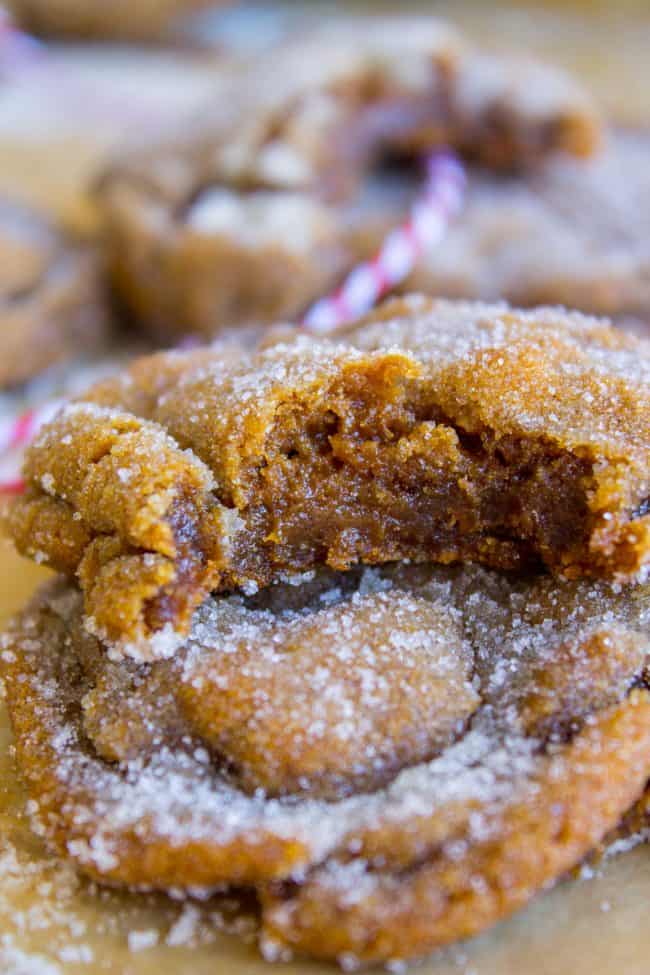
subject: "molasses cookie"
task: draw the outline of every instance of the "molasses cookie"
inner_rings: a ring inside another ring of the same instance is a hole
[[[389,160],[414,170],[430,150],[446,145],[495,169],[527,169],[556,150],[589,156],[599,140],[599,120],[588,98],[569,78],[552,68],[523,61],[486,57],[466,48],[448,26],[428,18],[326,28],[278,49],[234,83],[232,95],[205,109],[194,131],[164,145],[138,153],[111,168],[100,183],[99,197],[106,220],[107,245],[115,291],[139,324],[168,341],[188,332],[210,337],[226,326],[296,318],[338,282],[360,256],[349,233],[351,214],[374,168]]]
[[[476,567],[395,566],[298,578],[254,596],[209,597],[195,614],[191,634],[172,659],[146,664],[112,660],[84,627],[81,594],[63,579],[47,586],[4,637],[2,664],[20,764],[27,781],[39,830],[55,848],[96,879],[200,895],[221,883],[252,887],[261,900],[263,950],[270,959],[294,951],[347,964],[411,957],[482,930],[517,908],[581,860],[640,796],[650,773],[650,698],[644,687],[648,645],[648,587],[614,589],[606,583],[511,580]]]
[[[251,593],[273,581],[324,565],[343,571],[358,563],[479,561],[496,568],[521,571],[547,566],[555,575],[605,577],[624,582],[644,576],[650,555],[650,345],[599,320],[548,308],[522,312],[504,306],[414,298],[389,301],[364,320],[325,341],[303,336],[251,353],[221,346],[144,358],[122,376],[94,386],[47,425],[27,454],[24,471],[28,491],[12,504],[7,525],[20,551],[80,580],[90,628],[117,651],[143,657],[172,655],[196,608],[209,592],[240,588]]]
[[[154,40],[164,36],[175,19],[208,5],[214,0],[140,0],[136,3],[131,3],[127,0],[111,0],[110,4],[102,0],[9,0],[9,7],[18,22],[28,30],[48,36],[63,36],[85,39],[107,39]]]
[[[59,231],[40,216],[20,205],[2,199],[0,203],[0,388],[9,388],[29,379],[56,363],[71,358],[98,345],[106,330],[106,313],[102,300],[95,255],[86,249],[73,246]]]

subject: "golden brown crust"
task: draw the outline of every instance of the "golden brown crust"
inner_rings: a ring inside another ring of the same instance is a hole
[[[85,871],[106,881],[188,889],[225,882],[251,884],[262,896],[263,948],[272,958],[288,949],[345,962],[411,957],[482,929],[508,914],[575,864],[608,833],[639,797],[650,774],[650,696],[640,686],[647,662],[648,588],[617,590],[604,584],[510,580],[479,568],[399,567],[328,576],[271,589],[253,598],[208,599],[195,617],[192,635],[173,659],[150,664],[110,661],[99,643],[84,631],[79,593],[62,580],[45,588],[6,636],[1,659],[20,761],[46,837]],[[464,699],[461,718],[452,741],[433,726]],[[431,734],[428,761],[407,729],[418,708],[421,731]],[[381,771],[375,760],[393,749],[394,763]],[[380,746],[362,756],[358,744]],[[416,680],[402,680],[413,665]],[[254,699],[259,720],[249,710]]]
[[[73,246],[60,232],[39,215],[4,199],[0,204],[0,375],[0,389],[11,387],[24,382],[58,362],[69,359],[98,346],[106,333],[107,319],[100,282],[97,257],[91,250]]]
[[[128,653],[172,652],[173,636],[186,632],[192,610],[208,592],[242,587],[249,592],[285,575],[327,565],[337,569],[401,559],[447,562],[470,559],[508,570],[544,563],[557,574],[606,576],[623,582],[641,576],[650,556],[649,347],[597,320],[550,310],[520,313],[501,307],[412,299],[389,302],[366,320],[325,342],[304,338],[249,354],[222,347],[143,359],[120,378],[100,384],[48,425],[26,459],[27,494],[15,502],[7,523],[20,550],[69,573],[77,570],[94,628]]]
[[[425,863],[398,875],[385,871],[371,872],[367,892],[349,899],[355,883],[354,869],[322,868],[288,897],[280,891],[265,897],[264,936],[277,951],[288,947],[310,956],[327,959],[352,957],[366,963],[425,954],[438,946],[476,934],[526,903],[535,891],[569,869],[602,836],[615,811],[626,806],[638,791],[639,777],[630,778],[629,766],[639,768],[649,739],[647,729],[647,702],[634,695],[628,705],[611,708],[575,738],[569,758],[549,759],[532,786],[536,797],[510,807],[498,824],[498,837],[479,842],[456,862],[439,849]],[[642,713],[635,712],[633,702],[642,706]],[[612,789],[621,790],[615,799]],[[462,846],[462,838],[453,837]]]
[[[373,165],[387,156],[416,161],[432,149],[447,144],[496,168],[527,168],[558,149],[581,156],[591,154],[600,139],[598,118],[586,95],[558,70],[513,59],[487,57],[467,49],[448,26],[430,18],[397,19],[325,28],[280,47],[249,69],[247,81],[237,80],[225,107],[210,106],[197,133],[179,133],[176,142],[128,158],[105,175],[100,188],[115,288],[142,326],[166,338],[189,332],[211,337],[226,326],[296,318],[338,281],[360,256],[348,228],[351,201]]]
[[[166,632],[186,625],[196,604],[218,579],[223,560],[220,552],[225,532],[219,528],[227,513],[217,504],[211,504],[212,475],[196,456],[181,449],[158,425],[126,413],[83,403],[67,408],[56,429],[43,432],[25,465],[25,473],[32,487],[14,508],[16,539],[28,555],[40,557],[44,545],[48,561],[60,571],[70,571],[70,561],[77,557],[75,568],[86,594],[90,627],[111,642],[125,636],[139,646],[150,632],[157,634],[163,656]]]

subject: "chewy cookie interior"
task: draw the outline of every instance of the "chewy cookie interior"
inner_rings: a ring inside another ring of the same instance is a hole
[[[28,493],[14,504],[8,523],[20,549],[80,578],[92,631],[130,653],[164,656],[187,628],[192,611],[210,591],[253,590],[324,564],[339,569],[398,560],[449,562],[469,559],[510,571],[545,566],[566,576],[597,575],[623,580],[639,577],[650,552],[648,420],[647,345],[595,320],[549,310],[515,313],[501,307],[415,299],[390,302],[367,320],[326,342],[302,337],[249,354],[224,347],[143,359],[121,377],[98,385],[54,420],[27,455]]]

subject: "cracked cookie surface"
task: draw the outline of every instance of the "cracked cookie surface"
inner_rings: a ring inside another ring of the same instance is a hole
[[[90,628],[119,651],[137,656],[168,655],[188,628],[192,612],[210,591],[257,590],[275,580],[324,565],[337,569],[403,559],[444,562],[471,560],[518,572],[544,564],[560,576],[605,576],[621,582],[643,577],[650,554],[649,345],[598,320],[546,308],[521,313],[505,307],[413,298],[389,302],[362,322],[325,341],[303,336],[250,353],[231,345],[141,359],[120,377],[98,384],[46,426],[25,460],[27,492],[13,503],[7,523],[19,550],[81,580]]]
[[[520,906],[574,865],[611,830],[642,792],[650,773],[650,698],[644,688],[647,668],[649,600],[647,587],[620,589],[601,582],[559,582],[549,577],[515,581],[483,569],[426,565],[316,574],[251,596],[211,597],[196,612],[190,637],[173,658],[146,664],[112,660],[84,627],[80,592],[63,579],[46,586],[3,638],[2,665],[20,760],[41,831],[56,848],[93,876],[110,882],[194,891],[224,883],[252,886],[261,898],[263,950],[272,958],[291,950],[344,963],[412,957],[481,930]]]

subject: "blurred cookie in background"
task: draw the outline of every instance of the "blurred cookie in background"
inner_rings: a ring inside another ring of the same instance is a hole
[[[161,144],[129,155],[110,168],[99,184],[98,199],[105,221],[109,268],[116,293],[138,326],[166,342],[190,333],[209,338],[226,326],[296,319],[339,282],[360,258],[355,246],[349,247],[350,222],[358,234],[365,231],[358,204],[377,167],[396,160],[406,173],[416,173],[429,152],[450,145],[466,158],[497,170],[524,172],[557,151],[588,157],[600,142],[600,119],[588,95],[569,76],[549,66],[515,58],[480,55],[445,22],[417,17],[327,25],[279,46],[233,83],[231,95],[212,99],[193,125]]]
[[[169,31],[175,21],[201,8],[219,5],[215,0],[140,0],[136,3],[125,0],[47,0],[9,0],[9,9],[21,26],[40,35],[90,39],[155,40],[163,38]]]
[[[432,248],[423,256],[403,288],[454,297],[484,299],[504,298],[517,305],[558,304],[596,314],[611,316],[621,323],[650,322],[650,175],[647,162],[650,149],[650,131],[618,130],[610,133],[604,151],[591,161],[576,161],[562,156],[523,178],[497,175],[481,167],[471,171],[464,211],[448,233],[443,246]],[[386,226],[398,216],[401,202],[394,188],[385,188]],[[380,190],[374,196],[375,213],[382,208]]]
[[[7,389],[24,382],[57,363],[75,358],[81,354],[100,347],[107,333],[108,316],[103,297],[98,256],[91,248],[73,241],[44,217],[22,205],[3,199],[0,203],[0,389]]]
[[[238,58],[227,49],[205,51],[183,46],[144,46],[121,44],[75,44],[41,43],[8,20],[0,20],[0,86],[0,170],[3,196],[16,197],[87,233],[97,227],[97,214],[90,188],[112,154],[129,143],[151,142],[181,118],[191,117],[208,98],[221,101],[221,85],[237,71]]]

